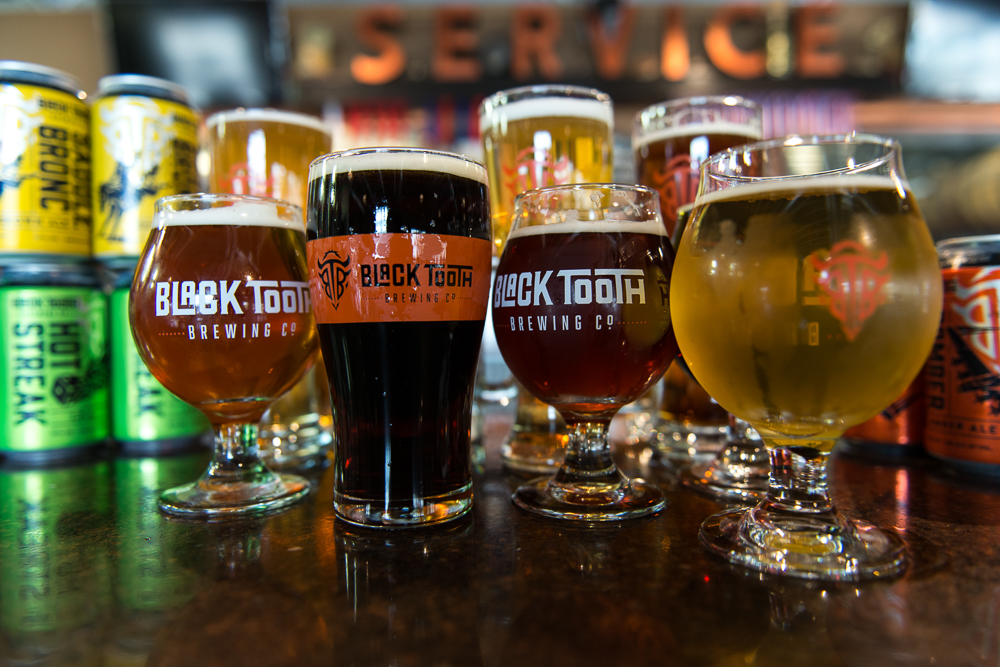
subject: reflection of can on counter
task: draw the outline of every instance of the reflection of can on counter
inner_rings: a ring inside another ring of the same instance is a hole
[[[0,452],[8,458],[29,461],[55,460],[78,455],[105,441],[108,435],[108,366],[106,337],[107,305],[94,269],[85,264],[63,260],[20,262],[9,260],[0,264],[0,428]]]
[[[96,258],[104,260],[116,257],[139,257],[149,234],[155,201],[160,197],[196,191],[197,118],[189,105],[185,89],[169,81],[147,76],[127,74],[103,77],[99,82],[98,99],[93,103],[92,120],[93,154],[93,253]]]
[[[944,287],[944,307],[941,326],[926,368],[927,416],[925,447],[931,455],[947,460],[956,466],[980,473],[1000,474],[1000,235],[951,239],[938,244]]]
[[[79,655],[99,649],[99,622],[109,608],[111,575],[107,542],[103,538],[109,513],[109,467],[106,461],[83,465],[35,470],[6,466],[0,469],[0,624],[6,639],[4,649],[5,664],[38,664],[39,652],[48,653],[46,664],[94,664]],[[57,660],[59,649],[74,654],[76,660]]]
[[[863,423],[848,429],[844,436],[851,452],[860,454],[867,453],[878,455],[900,455],[921,454],[923,450],[924,433],[926,418],[924,376],[922,372],[910,385],[899,398],[877,415]]]
[[[199,410],[173,395],[154,378],[139,355],[132,336],[128,313],[129,291],[135,266],[134,262],[125,268],[118,270],[110,296],[109,338],[111,377],[111,435],[122,449],[135,453],[159,453],[186,448],[199,443],[207,445],[211,444],[211,424]]]
[[[85,95],[76,81],[61,71],[35,64],[0,60],[0,253],[16,253],[20,255],[56,255],[86,257],[90,254],[91,218],[90,185],[90,130],[89,109],[83,100]]]

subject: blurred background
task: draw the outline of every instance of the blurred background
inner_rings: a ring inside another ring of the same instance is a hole
[[[894,136],[902,142],[907,173],[936,239],[1000,231],[1000,3],[984,0],[881,0],[768,2],[567,0],[544,3],[503,0],[478,0],[461,3],[405,0],[385,4],[339,0],[0,0],[0,58],[35,62],[67,71],[93,94],[101,75],[136,72],[170,79],[186,87],[203,116],[222,108],[270,106],[316,114],[333,128],[336,149],[378,145],[409,145],[447,149],[481,157],[476,109],[483,96],[507,87],[553,81],[592,86],[612,94],[616,109],[616,181],[633,181],[630,136],[633,115],[647,104],[687,95],[739,93],[765,106],[765,136],[859,130]]]

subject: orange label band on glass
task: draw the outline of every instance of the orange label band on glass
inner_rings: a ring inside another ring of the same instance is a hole
[[[389,233],[337,236],[309,241],[307,245],[311,293],[316,323],[357,323],[368,322],[485,320],[488,303],[492,244],[488,240],[446,235]]]

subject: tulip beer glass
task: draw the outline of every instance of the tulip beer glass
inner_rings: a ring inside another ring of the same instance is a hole
[[[699,190],[690,221],[677,248],[671,306],[679,348],[696,379],[727,410],[750,423],[761,435],[769,451],[771,467],[767,497],[754,508],[728,511],[709,518],[702,526],[701,540],[708,548],[734,562],[761,571],[814,579],[852,580],[895,575],[905,568],[905,547],[898,536],[865,523],[845,519],[832,505],[827,489],[826,464],[836,441],[847,428],[867,420],[899,396],[921,369],[934,339],[941,313],[942,285],[934,246],[903,173],[898,144],[869,134],[835,137],[789,137],[726,150],[703,163]]]
[[[516,198],[512,231],[497,269],[492,300],[493,325],[499,347],[508,366],[524,388],[561,412],[570,430],[565,461],[554,476],[523,486],[514,494],[514,503],[526,510],[551,517],[592,522],[617,520],[656,513],[666,504],[662,492],[653,485],[623,476],[612,461],[608,439],[608,425],[619,408],[633,401],[657,381],[678,352],[669,317],[668,298],[673,252],[660,216],[656,192],[639,186],[591,185],[558,186],[530,191]]]
[[[170,196],[157,201],[152,231],[136,270],[130,294],[129,316],[137,348],[151,373],[171,392],[203,412],[215,428],[215,453],[208,469],[197,482],[163,492],[159,506],[168,513],[206,517],[254,512],[282,507],[305,497],[309,484],[301,477],[272,473],[258,456],[258,422],[273,401],[286,392],[311,365],[317,348],[305,257],[306,240],[300,208],[281,201],[251,196],[194,194]]]

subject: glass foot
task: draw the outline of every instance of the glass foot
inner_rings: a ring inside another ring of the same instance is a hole
[[[754,508],[729,510],[709,517],[702,525],[699,539],[708,550],[738,565],[766,573],[807,579],[833,581],[858,581],[897,576],[905,570],[907,563],[905,544],[898,535],[865,522],[848,520],[833,512],[817,515],[775,510],[766,501]]]
[[[770,467],[766,450],[762,447],[739,447],[729,446],[712,461],[694,465],[681,471],[679,476],[683,485],[696,491],[720,500],[745,504],[763,499],[767,493]]]
[[[516,424],[514,430],[501,446],[501,458],[504,468],[513,472],[534,475],[554,473],[562,465],[565,455],[568,437],[564,434],[543,432],[519,431]]]
[[[217,481],[206,475],[196,482],[167,490],[162,494],[158,504],[161,510],[173,515],[197,518],[213,518],[266,513],[287,507],[304,499],[309,494],[309,482],[303,478],[295,475],[267,472],[252,481]]]
[[[515,505],[529,512],[552,518],[589,522],[619,521],[656,514],[666,506],[666,499],[658,487],[638,479],[623,479],[617,484],[561,484],[550,478],[542,478],[519,488],[511,497]]]

